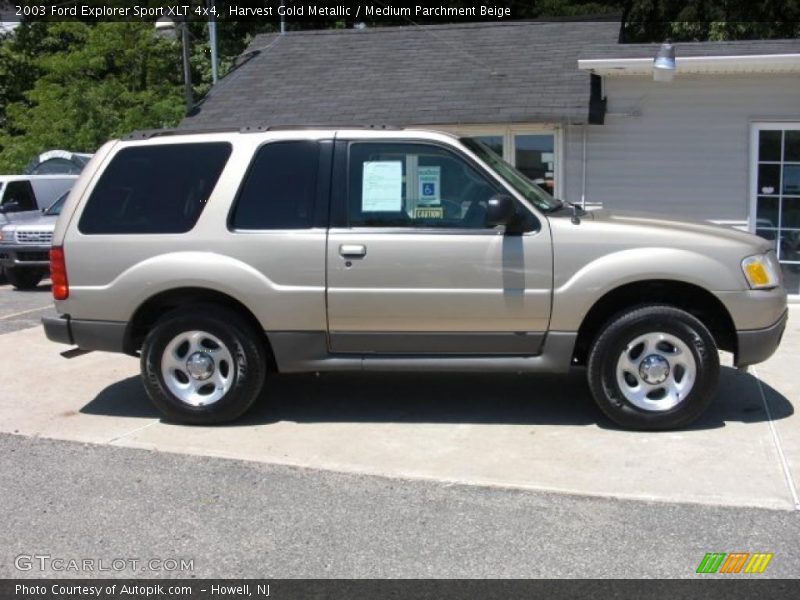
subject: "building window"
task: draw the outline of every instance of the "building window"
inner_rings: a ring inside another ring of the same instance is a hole
[[[514,136],[514,165],[531,180],[552,195],[555,195],[555,134],[519,134]]]
[[[752,202],[751,219],[751,230],[773,243],[782,267],[784,282],[790,294],[800,294],[800,123],[761,123],[753,125],[751,183]]]
[[[560,130],[554,127],[540,126],[515,126],[497,129],[490,126],[474,126],[447,128],[432,126],[435,128],[448,130],[462,137],[474,138],[484,143],[523,173],[543,189],[555,197],[562,196],[562,183],[559,176],[560,159],[559,161]]]

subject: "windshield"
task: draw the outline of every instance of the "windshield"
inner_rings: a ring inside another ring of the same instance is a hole
[[[49,207],[44,211],[44,215],[50,215],[55,216],[59,215],[67,198],[69,194],[69,190],[67,190]]]
[[[508,163],[488,146],[482,142],[472,138],[461,138],[460,141],[486,163],[496,173],[524,197],[540,210],[547,212],[557,210],[563,206],[562,202],[552,197],[529,179],[522,173]]]

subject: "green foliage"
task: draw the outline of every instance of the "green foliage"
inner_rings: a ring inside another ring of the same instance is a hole
[[[0,172],[19,172],[36,153],[55,148],[93,152],[107,139],[141,128],[176,125],[184,114],[179,47],[154,39],[152,26],[144,23],[102,23],[92,26],[77,22],[50,23],[22,24],[13,39],[4,41],[0,50],[0,73],[5,84],[0,93],[7,99],[0,134]]]
[[[624,0],[625,37],[626,42],[661,42],[668,38],[678,41],[708,41],[793,38],[800,36],[800,0]]]

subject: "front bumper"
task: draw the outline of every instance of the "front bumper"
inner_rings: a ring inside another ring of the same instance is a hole
[[[5,267],[49,267],[49,245],[0,245],[0,264]]]
[[[46,337],[53,342],[78,346],[80,349],[89,351],[93,350],[113,352],[124,352],[125,341],[127,328],[127,323],[123,322],[107,321],[81,320],[71,319],[69,315],[63,315],[58,317],[46,317],[42,319]]]
[[[780,344],[788,319],[788,308],[779,319],[772,325],[763,329],[737,331],[737,350],[735,361],[736,367],[744,367],[763,362],[772,356]]]

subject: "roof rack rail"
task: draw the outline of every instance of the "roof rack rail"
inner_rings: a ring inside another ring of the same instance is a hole
[[[227,128],[208,128],[186,129],[170,128],[143,130],[134,131],[121,137],[122,140],[144,140],[156,137],[162,137],[178,135],[184,135],[210,133],[230,133],[240,131],[236,128],[229,127]]]
[[[362,129],[385,130],[402,130],[402,127],[386,124],[318,124],[307,125],[264,125],[243,127],[240,131],[243,133],[253,133],[273,131],[307,130],[324,129]]]
[[[333,125],[329,124],[325,125],[267,125],[218,128],[201,128],[189,129],[167,128],[161,129],[139,130],[129,133],[120,138],[125,141],[140,140],[145,140],[157,137],[163,137],[181,135],[223,133],[260,133],[272,131],[308,130],[321,129],[360,129],[383,130],[402,130],[402,127],[384,124],[356,125]]]

